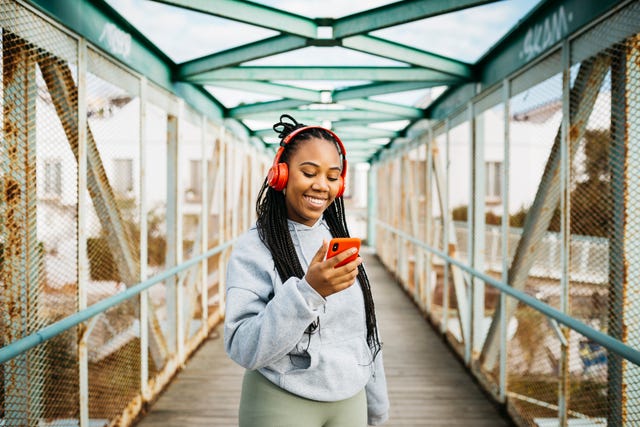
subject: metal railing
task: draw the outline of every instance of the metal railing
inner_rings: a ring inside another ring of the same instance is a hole
[[[168,269],[142,282],[136,284],[117,294],[107,298],[45,327],[0,349],[0,363],[4,363],[80,324],[87,321],[104,312],[138,295],[153,286],[175,276],[180,280],[179,274],[196,265],[200,262],[220,253],[231,246],[235,242],[232,241],[219,245],[204,253],[194,257],[174,267]],[[91,327],[86,329],[90,331]]]

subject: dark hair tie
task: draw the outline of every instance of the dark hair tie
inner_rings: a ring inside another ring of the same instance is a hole
[[[296,121],[293,117],[287,114],[281,114],[279,122],[273,125],[273,130],[277,133],[279,138],[281,139],[280,146],[284,146],[283,140],[293,131],[300,128],[305,127],[305,125]],[[293,123],[284,122],[283,119],[288,119]]]

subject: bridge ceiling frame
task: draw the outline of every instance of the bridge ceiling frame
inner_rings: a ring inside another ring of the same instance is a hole
[[[338,18],[311,18],[250,1],[236,0],[148,0],[153,2],[197,12],[269,30],[269,37],[179,63],[174,62],[104,0],[77,0],[74,8],[45,0],[28,1],[149,78],[176,93],[197,109],[220,121],[230,120],[239,123],[249,139],[270,147],[271,130],[255,128],[255,121],[272,121],[281,113],[288,113],[308,124],[327,124],[336,129],[350,130],[344,142],[352,161],[375,162],[386,151],[404,144],[415,131],[417,124],[430,119],[439,120],[463,107],[483,89],[496,84],[553,48],[564,35],[576,32],[624,0],[604,0],[586,3],[579,0],[542,0],[479,60],[472,64],[372,35],[374,31],[414,22],[495,2],[500,0],[404,0]],[[244,65],[252,61],[302,49],[308,47],[337,47],[397,62],[394,66],[266,66]],[[428,104],[414,107],[370,99],[375,96],[445,86],[447,91]],[[241,90],[280,98],[274,101],[259,102],[226,108],[207,87]],[[546,22],[554,25],[554,16],[563,5],[579,12],[563,23],[564,27],[537,32],[536,25]],[[346,86],[330,90],[315,90],[288,82],[320,81],[344,81]],[[107,28],[129,43],[125,52],[104,35]],[[404,127],[396,131],[383,131],[376,125],[382,122],[402,122]],[[349,144],[352,138],[358,140],[369,138],[387,138],[386,144]]]

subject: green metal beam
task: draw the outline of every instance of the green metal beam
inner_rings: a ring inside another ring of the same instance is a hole
[[[472,73],[471,68],[468,64],[425,51],[412,47],[371,36],[365,35],[346,38],[341,42],[343,47],[403,62],[413,65],[435,70],[468,80],[472,78]]]
[[[351,108],[364,110],[375,111],[403,117],[408,119],[413,118],[421,118],[425,115],[422,109],[418,108],[378,101],[363,99],[354,99],[352,100],[346,100],[339,103],[340,105],[344,105]]]
[[[344,17],[336,20],[333,25],[333,38],[344,38],[350,36],[363,34],[384,28],[457,11],[463,9],[494,2],[496,0],[407,0],[396,2],[388,5]]]
[[[288,35],[280,35],[230,49],[186,62],[179,65],[176,74],[176,79],[183,80],[187,77],[192,76],[196,76],[201,73],[225,67],[238,65],[245,62],[298,49],[307,46],[306,39],[301,37]]]
[[[374,153],[377,149],[377,147],[375,146],[368,145],[368,146],[364,144],[353,144],[345,143],[345,148],[347,152],[347,153],[352,154],[356,153],[361,154],[368,154],[369,156]]]
[[[137,71],[145,75],[149,80],[154,81],[164,87],[170,89],[172,84],[171,71],[172,61],[134,27],[125,20],[103,0],[74,0],[72,7],[67,1],[29,0],[32,4],[65,26],[84,37],[90,42]]]
[[[298,15],[248,1],[230,0],[152,0],[157,2],[192,10],[264,28],[270,29],[284,33],[296,35],[308,38],[317,38],[317,24],[311,19]]]
[[[279,84],[261,81],[239,80],[220,80],[212,83],[210,86],[227,88],[250,92],[272,95],[284,98],[295,99],[318,103],[322,101],[321,91],[297,87],[289,85]]]
[[[263,113],[275,111],[287,110],[308,104],[306,101],[285,99],[281,100],[271,101],[239,106],[229,110],[229,117],[241,119],[250,117],[252,114],[259,113]]]
[[[561,40],[566,38],[586,25],[597,20],[600,16],[626,0],[603,0],[586,2],[582,0],[558,0],[543,2],[497,43],[477,63],[481,82],[486,86],[496,83],[558,45]]]
[[[146,76],[150,80],[171,92],[183,97],[187,103],[215,121],[224,115],[224,108],[209,95],[204,94],[202,90],[190,84],[190,88],[173,82],[173,71],[175,64],[151,42],[147,39],[134,27],[125,20],[103,0],[74,0],[72,8],[66,1],[30,0],[28,1],[46,14],[84,38],[130,68]]]
[[[469,101],[477,94],[477,85],[471,83],[462,85],[450,87],[439,97],[428,106],[425,111],[425,117],[438,120],[443,119],[447,117],[457,110],[466,106]]]
[[[309,125],[322,124],[323,121],[337,122],[341,120],[356,120],[385,121],[402,120],[406,118],[378,112],[355,110],[315,109],[294,110],[290,109],[281,111],[282,114],[289,114],[299,121]],[[273,112],[261,112],[243,115],[241,119],[264,120],[271,121],[275,118],[277,118]]]
[[[450,75],[442,72],[414,67],[371,67],[361,66],[343,67],[335,66],[331,67],[315,66],[302,67],[296,66],[243,66],[241,67],[230,67],[200,74],[186,79],[188,82],[204,84],[212,83],[220,79],[233,80],[321,80],[338,81],[342,80],[351,81],[357,80],[370,81],[440,81],[452,79]]]
[[[380,120],[372,120],[366,119],[368,120],[341,120],[336,122],[332,122],[332,127],[338,128],[341,127],[341,128],[359,126],[368,126],[372,124],[382,123]],[[392,121],[402,120],[407,120],[402,118],[397,118]]]
[[[377,139],[371,138],[372,139],[352,138],[347,139],[340,137],[345,144],[346,145],[352,145],[356,146],[365,145],[377,149],[382,145],[387,144],[388,140],[384,138]],[[333,126],[333,128],[337,133],[339,130],[337,127]],[[335,125],[333,122],[332,125]]]
[[[362,98],[384,94],[395,93],[413,90],[425,89],[438,86],[448,85],[460,81],[454,78],[447,81],[413,81],[387,82],[359,85],[334,91],[332,98],[335,102],[344,100]]]
[[[348,128],[340,129],[339,135],[341,139],[344,138],[348,140],[354,138],[394,138],[400,135],[400,131],[367,127],[361,126],[363,127],[352,127]]]
[[[557,47],[560,41],[569,37],[590,23],[596,21],[602,16],[626,0],[604,0],[588,2],[581,0],[550,0],[541,3],[524,18],[507,34],[490,49],[474,66],[475,74],[485,88],[499,83],[506,77],[523,68],[528,64]],[[438,98],[427,110],[428,118],[441,118],[457,107],[465,105],[475,95],[475,91],[465,91],[466,98],[459,91],[452,90]],[[630,32],[637,31],[633,26],[620,26],[620,28],[628,28]],[[629,2],[629,10],[637,6],[637,2]],[[597,54],[600,47],[594,46],[592,54]]]

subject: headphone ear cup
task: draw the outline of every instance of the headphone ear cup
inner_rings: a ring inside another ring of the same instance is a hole
[[[268,176],[268,184],[277,191],[282,191],[286,187],[288,179],[288,167],[286,163],[279,163],[276,165],[274,165],[270,168]]]
[[[341,197],[345,191],[345,184],[344,179],[341,175],[339,178],[339,179],[340,186],[335,198],[340,197]]]

